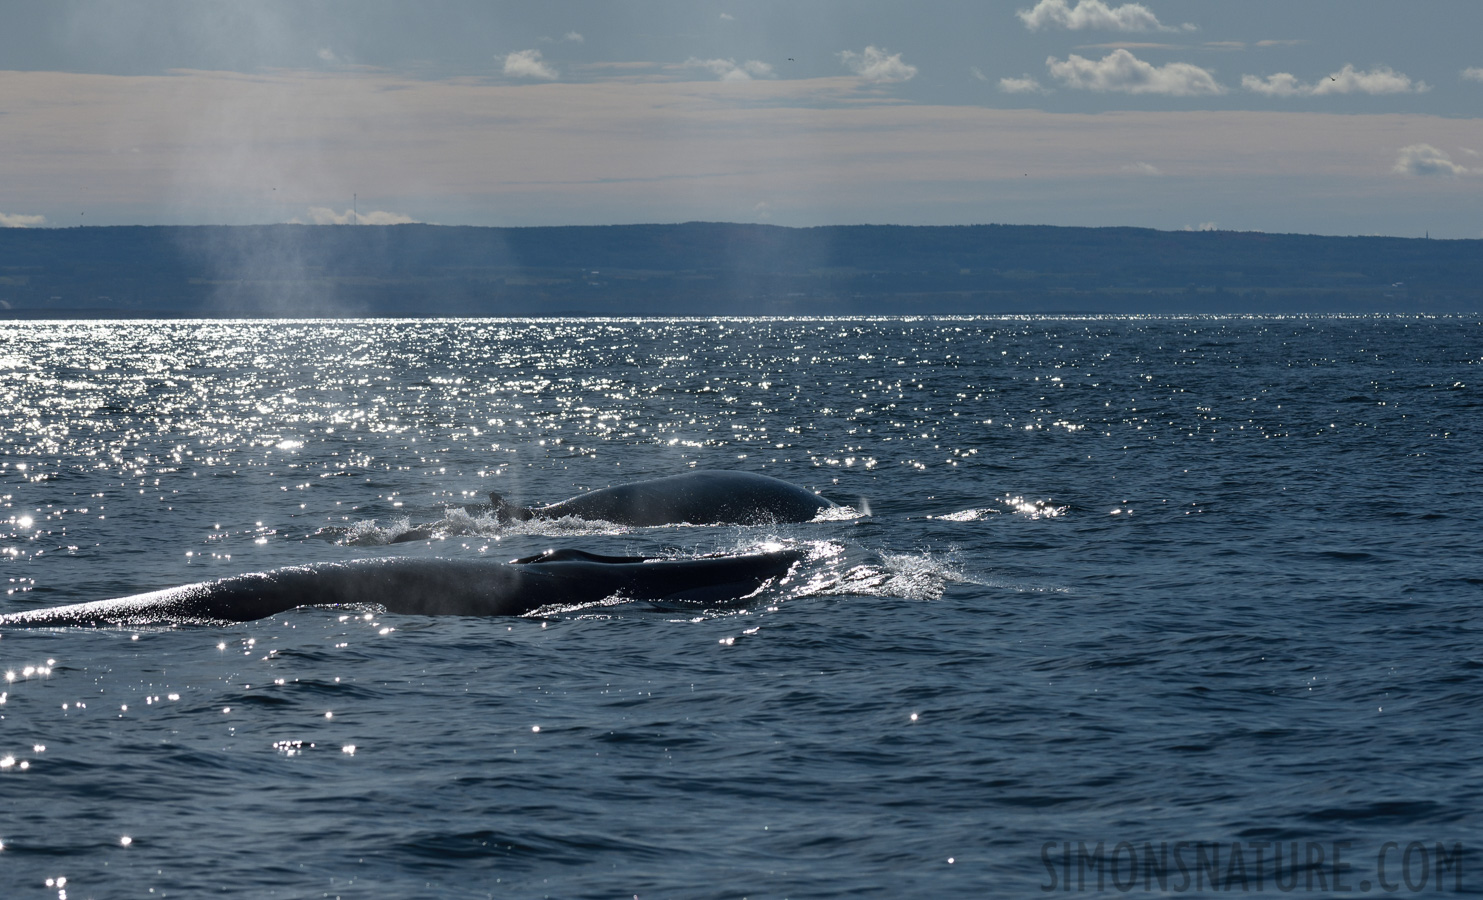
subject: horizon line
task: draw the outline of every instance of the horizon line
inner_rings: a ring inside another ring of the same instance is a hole
[[[534,225],[476,225],[421,222],[379,223],[306,223],[300,222],[181,224],[29,225],[0,228],[0,232],[52,232],[125,228],[271,228],[275,227],[324,228],[352,227],[389,229],[411,227],[479,229],[483,230],[526,231],[583,228],[587,229],[705,226],[753,227],[793,231],[854,228],[943,229],[1002,228],[1075,230],[1122,230],[1145,231],[1163,234],[1230,234],[1351,239],[1368,238],[1400,240],[1483,241],[1483,237],[1449,237],[1430,238],[1428,228],[1420,237],[1391,234],[1329,234],[1314,232],[1272,232],[1253,229],[1201,228],[1161,228],[1133,225],[1058,225],[1052,224],[987,222],[963,224],[834,223],[822,225],[783,225],[770,223],[709,220],[687,220],[676,222],[637,222],[594,224]]]

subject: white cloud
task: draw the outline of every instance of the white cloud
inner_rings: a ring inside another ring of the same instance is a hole
[[[1194,231],[1197,232],[1206,232],[1219,230],[1218,222],[1208,221],[1193,225],[1184,225],[1181,230],[1188,232]]]
[[[1029,30],[1038,30],[1045,27],[1062,27],[1070,30],[1095,29],[1130,32],[1194,30],[1195,26],[1187,24],[1177,28],[1162,25],[1149,9],[1138,3],[1128,3],[1112,8],[1101,0],[1079,0],[1073,8],[1066,0],[1040,0],[1033,8],[1018,10],[1017,15]]]
[[[1264,78],[1252,75],[1242,75],[1241,84],[1246,90],[1274,97],[1313,96],[1332,94],[1363,93],[1367,94],[1422,93],[1431,88],[1423,81],[1413,82],[1409,77],[1386,66],[1380,66],[1368,71],[1359,71],[1347,63],[1343,68],[1311,84],[1302,82],[1290,73],[1275,73]]]
[[[1020,78],[1005,77],[999,80],[998,85],[1001,92],[1013,94],[1024,93],[1042,93],[1048,91],[1034,78],[1028,74]]]
[[[581,33],[574,31],[569,31],[563,36],[563,40],[580,44],[585,42],[585,38]]]
[[[553,68],[542,61],[542,55],[538,48],[513,52],[504,57],[503,74],[510,77],[555,80],[560,74]]]
[[[1483,67],[1469,67],[1461,71],[1461,77],[1466,80],[1471,80],[1483,82]]]
[[[1060,80],[1068,87],[1103,92],[1118,92],[1134,94],[1159,94],[1181,96],[1225,93],[1225,88],[1217,82],[1210,72],[1192,64],[1176,62],[1158,66],[1142,61],[1126,50],[1120,48],[1099,61],[1090,60],[1071,53],[1064,62],[1050,56],[1046,61],[1051,75]]]
[[[985,82],[989,80],[988,76],[983,73],[977,66],[970,66],[969,71],[977,80]]]
[[[1469,174],[1471,170],[1452,162],[1447,153],[1429,144],[1413,144],[1400,149],[1392,171],[1402,175],[1422,177],[1430,176],[1455,177]]]
[[[724,12],[720,13],[720,19],[724,21],[734,21],[734,16]]]
[[[1132,51],[1148,50],[1181,51],[1192,49],[1199,49],[1209,51],[1226,52],[1243,51],[1249,46],[1243,41],[1207,41],[1196,43],[1177,43],[1161,41],[1113,40],[1100,42],[1079,44],[1074,46],[1073,50],[1102,50],[1125,49]]]
[[[328,48],[321,47],[317,52],[317,57],[322,61],[328,63],[333,63],[338,61],[336,54]]]
[[[1277,73],[1264,78],[1252,75],[1242,75],[1241,84],[1246,90],[1270,96],[1284,97],[1310,93],[1312,86],[1303,84],[1291,73]]]
[[[1320,79],[1313,94],[1344,93],[1387,94],[1400,93],[1420,93],[1428,91],[1430,87],[1421,81],[1414,82],[1404,74],[1396,72],[1387,66],[1380,66],[1368,71],[1356,71],[1352,65],[1346,64],[1342,69],[1329,75],[1327,81]]]
[[[383,225],[414,224],[419,223],[417,219],[404,214],[378,210],[359,215],[359,224],[366,225]]]
[[[917,67],[903,62],[900,53],[887,55],[886,51],[872,45],[866,47],[863,52],[858,54],[851,51],[843,51],[838,54],[844,65],[864,80],[872,82],[895,82],[911,80],[918,73]]]
[[[291,219],[288,224],[339,225],[381,225],[414,224],[419,221],[407,215],[379,210],[357,215],[351,210],[339,212],[327,207],[310,207],[307,212],[307,221],[298,217]]]
[[[45,215],[10,214],[0,213],[0,227],[7,228],[19,228],[38,227],[45,224]]]
[[[731,59],[718,59],[702,60],[692,57],[686,61],[685,66],[704,68],[715,74],[721,81],[728,82],[749,81],[755,78],[776,78],[772,67],[768,64],[757,60],[749,60],[739,64]]]
[[[1159,42],[1118,41],[1076,45],[1073,49],[1080,50],[1103,50],[1126,49],[1130,51],[1145,50],[1168,50],[1172,51],[1188,49],[1187,45]]]
[[[1123,166],[1123,171],[1131,173],[1152,176],[1159,176],[1163,174],[1161,170],[1155,166],[1146,162],[1138,162]]]

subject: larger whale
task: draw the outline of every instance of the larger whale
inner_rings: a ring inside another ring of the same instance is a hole
[[[494,513],[500,521],[561,518],[567,516],[639,527],[686,523],[697,525],[720,524],[750,525],[807,522],[836,504],[808,490],[773,477],[749,472],[699,470],[590,491],[547,506],[525,507],[512,504],[496,493],[489,494]]]
[[[632,599],[719,602],[741,600],[787,574],[807,554],[801,549],[776,549],[739,554],[684,558],[613,557],[563,549],[502,563],[488,560],[385,558],[311,564],[235,576],[119,598],[0,615],[0,626],[63,626],[216,624],[260,619],[303,606],[380,606],[392,613],[417,615],[520,616],[542,608],[581,605],[615,597]]]

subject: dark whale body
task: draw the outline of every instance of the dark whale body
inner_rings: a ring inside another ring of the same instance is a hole
[[[814,519],[819,511],[837,505],[805,489],[773,477],[745,472],[700,470],[591,491],[547,506],[530,508],[512,505],[493,492],[490,497],[496,516],[502,520],[552,519],[568,516],[640,527],[683,523],[696,524],[733,524],[746,525],[805,522]]]
[[[313,564],[242,575],[121,598],[0,615],[0,626],[74,626],[174,624],[207,624],[256,620],[302,606],[377,605],[392,613],[418,615],[517,616],[545,607],[584,604],[616,596],[654,600],[726,601],[740,599],[787,573],[806,553],[798,549],[690,558],[609,557],[572,550],[557,550],[505,563],[484,560],[387,558]]]

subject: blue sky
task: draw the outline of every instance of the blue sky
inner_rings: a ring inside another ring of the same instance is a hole
[[[1113,0],[849,2],[544,2],[309,0],[249,2],[58,0],[0,6],[0,226],[342,222],[354,204],[363,221],[490,225],[603,224],[700,220],[809,225],[846,223],[1107,225],[1476,238],[1483,234],[1483,6],[1473,0],[1410,3],[1342,0],[1117,3]]]

